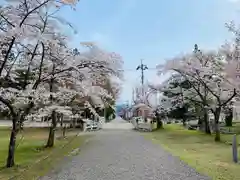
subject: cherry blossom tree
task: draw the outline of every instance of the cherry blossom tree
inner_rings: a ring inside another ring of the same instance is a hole
[[[45,49],[45,44],[49,44],[49,37],[56,36],[56,22],[60,20],[54,16],[64,5],[73,5],[78,1],[33,0],[11,1],[6,1],[7,4],[0,8],[0,27],[1,50],[0,61],[1,99],[0,97],[1,104],[8,108],[12,117],[12,129],[10,139],[8,156],[7,161],[7,167],[10,167],[14,165],[14,157],[16,138],[19,127],[31,110],[41,96],[42,91],[37,89],[43,79],[42,78],[43,65],[46,57]]]
[[[46,147],[52,147],[54,144],[54,132],[56,128],[57,124],[57,118],[56,114],[61,112],[65,107],[65,112],[68,112],[71,107],[66,106],[68,98],[71,102],[76,97],[89,97],[93,99],[97,97],[101,99],[112,98],[105,89],[101,87],[101,83],[100,83],[102,76],[109,77],[114,75],[118,76],[120,74],[112,66],[115,61],[119,61],[119,59],[114,60],[108,57],[106,51],[103,57],[103,51],[102,51],[92,44],[89,48],[89,51],[84,52],[79,55],[71,54],[71,51],[67,50],[66,46],[63,43],[63,41],[58,41],[62,43],[57,43],[53,44],[52,41],[47,45],[49,46],[48,51],[45,51],[45,56],[48,61],[44,67],[44,71],[42,74],[41,85],[48,85],[44,88],[50,93],[45,93],[46,97],[50,96],[48,101],[44,99],[45,105],[45,109],[47,109],[47,112],[51,112],[51,118],[52,124],[50,128],[48,141]],[[94,107],[90,107],[91,103],[87,102],[88,107],[95,115]],[[64,100],[65,103],[61,102]],[[111,56],[111,53],[108,55]],[[61,87],[58,85],[61,84]],[[54,38],[55,40],[58,38]]]
[[[10,138],[9,150],[7,162],[7,167],[10,167],[14,165],[14,156],[16,137],[18,131],[18,127],[17,123],[20,122],[29,111],[33,105],[33,97],[32,99],[33,92],[29,89],[28,84],[30,73],[30,67],[35,56],[36,56],[37,50],[38,45],[33,46],[26,42],[35,40],[33,40],[37,33],[34,20],[36,16],[38,16],[42,7],[46,6],[50,1],[11,1],[5,6],[1,7],[0,18],[1,23],[1,27],[0,38],[2,42],[1,48],[0,67],[1,91],[1,99],[0,97],[1,104],[7,106],[11,114],[13,123],[12,130]],[[24,62],[28,62],[27,70],[25,74],[23,72],[23,82],[16,81],[17,71],[25,66]],[[23,62],[23,66],[15,66],[22,64],[19,62]],[[39,29],[40,32],[44,30]]]
[[[183,87],[178,85],[183,83],[182,80],[181,76],[175,74],[174,76],[174,74],[171,76],[166,80],[160,84],[149,84],[149,87],[153,93],[158,93],[159,95],[159,97],[157,97],[160,104],[158,104],[158,108],[157,106],[156,111],[157,115],[161,117],[162,119],[166,117],[174,111],[178,110],[182,112],[185,107],[186,103],[184,100],[183,91]],[[183,115],[182,117],[183,121],[184,126],[185,125],[186,119]],[[184,113],[181,114],[184,115]]]
[[[200,101],[196,99],[191,99],[202,104],[206,110],[210,110],[214,115],[215,131],[216,133],[215,140],[218,141],[220,140],[219,119],[222,108],[230,102],[236,95],[236,89],[234,85],[231,80],[232,76],[227,76],[225,68],[226,66],[225,59],[226,61],[226,56],[222,56],[224,55],[218,51],[214,52],[209,51],[205,52],[199,51],[197,46],[195,44],[195,52],[188,54],[172,59],[162,66],[158,66],[160,72],[164,72],[172,70],[180,74],[190,84],[191,88],[197,96]]]
[[[68,46],[68,39],[61,31],[62,25],[71,25],[65,20],[57,16],[57,14],[63,6],[69,6],[73,7],[78,2],[75,0],[63,0],[59,1],[51,0],[9,0],[8,3],[0,8],[0,37],[1,41],[0,48],[0,102],[1,108],[9,109],[12,119],[12,128],[9,145],[9,149],[7,161],[7,167],[12,167],[14,164],[14,157],[16,137],[20,127],[27,116],[33,116],[50,115],[51,123],[47,147],[54,146],[54,133],[57,123],[57,114],[62,113],[68,115],[72,115],[71,103],[74,99],[89,96],[93,98],[97,97],[101,99],[101,103],[105,104],[106,99],[115,99],[101,86],[104,79],[109,79],[113,77],[118,78],[122,78],[122,72],[118,70],[122,68],[122,60],[120,56],[114,53],[110,53],[103,50],[94,44],[87,42],[81,44],[89,49],[88,51],[74,54]],[[94,107],[87,101],[85,103],[94,113]]]
[[[89,70],[88,74],[89,78],[87,78],[92,80],[92,85],[101,87],[103,89],[107,90],[107,92],[110,96],[109,95],[110,98],[105,97],[101,97],[104,103],[103,107],[109,107],[113,110],[114,101],[115,101],[120,90],[120,84],[122,80],[123,76],[123,73],[122,68],[123,62],[121,56],[115,53],[111,52],[107,52],[101,49],[93,43],[84,43],[83,45],[89,48],[89,51],[84,53],[80,53],[77,57],[81,59],[82,66],[87,66]]]

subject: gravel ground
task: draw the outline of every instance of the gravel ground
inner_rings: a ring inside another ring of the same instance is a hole
[[[66,160],[63,165],[52,172],[47,176],[40,179],[42,180],[210,180],[210,178],[200,175],[193,169],[189,167],[173,156],[166,152],[158,145],[156,145],[149,141],[144,139],[139,133],[129,130],[103,130],[95,133],[98,134],[92,138],[86,146],[84,146],[80,153],[76,156],[70,158],[69,161]]]

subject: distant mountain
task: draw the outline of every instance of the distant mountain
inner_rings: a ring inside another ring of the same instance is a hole
[[[119,112],[122,108],[123,106],[124,108],[124,104],[117,104],[116,107],[116,112]]]
[[[120,110],[126,107],[128,105],[126,104],[117,104],[116,107],[116,112],[119,116],[119,112],[122,111]]]
[[[126,104],[117,104],[116,107],[116,113],[119,114],[119,112],[120,112],[122,108],[126,107]]]

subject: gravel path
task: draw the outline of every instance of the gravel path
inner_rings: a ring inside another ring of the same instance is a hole
[[[41,178],[41,180],[210,180],[210,178],[200,175],[197,172],[166,152],[158,145],[156,145],[140,136],[138,132],[127,130],[103,130],[98,132],[82,150],[78,155],[73,157],[60,168],[49,174],[49,176]]]

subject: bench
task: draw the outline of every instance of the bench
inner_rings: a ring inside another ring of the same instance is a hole
[[[94,122],[94,121],[89,120],[87,121],[86,121],[84,129],[84,131],[90,131],[99,130],[100,128],[99,123],[98,122]]]

